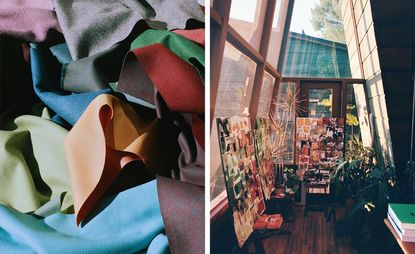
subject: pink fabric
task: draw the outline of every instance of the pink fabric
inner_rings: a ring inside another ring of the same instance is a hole
[[[53,5],[51,0],[1,0],[0,3],[0,8],[7,7],[27,7],[43,9],[53,10]]]
[[[47,8],[48,6],[46,1],[39,0],[39,5],[37,8],[30,6],[36,4],[28,4],[24,6],[17,5],[13,6],[7,6],[12,1],[1,2],[0,7],[0,35],[6,35],[14,38],[21,39],[32,42],[43,42],[49,40],[53,40],[62,37],[61,30],[57,19],[56,14],[53,10]],[[42,6],[40,2],[45,2]],[[21,2],[29,2],[27,1],[18,1]]]

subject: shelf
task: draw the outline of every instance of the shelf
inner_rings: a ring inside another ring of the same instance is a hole
[[[405,254],[411,254],[415,253],[415,242],[403,242],[399,237],[395,231],[393,227],[390,223],[388,219],[384,219],[384,222],[387,227],[392,234],[402,250]]]

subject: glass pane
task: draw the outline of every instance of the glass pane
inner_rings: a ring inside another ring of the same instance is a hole
[[[270,42],[267,55],[267,60],[272,66],[276,68],[278,64],[278,59],[279,59],[282,40],[287,12],[288,4],[289,0],[277,0],[276,7],[273,20],[272,27]]]
[[[345,135],[346,141],[350,140],[353,135],[357,136],[361,140],[365,146],[371,146],[372,139],[371,136],[369,120],[368,112],[366,104],[365,92],[364,89],[363,84],[348,84],[346,92],[347,92],[346,103],[346,118]]]
[[[294,7],[290,27],[287,39],[287,44],[284,55],[284,60],[282,66],[282,70],[283,76],[300,77],[313,77],[350,78],[351,74],[348,55],[347,45],[345,44],[343,23],[338,5],[339,0],[325,1],[295,0]]]
[[[332,116],[332,93],[333,93],[332,89],[309,89],[308,113],[308,117],[327,118],[333,117]]]
[[[262,33],[263,28],[266,4],[266,1],[262,0],[232,0],[230,13],[229,24],[247,41],[256,49],[259,49],[260,41]]]
[[[256,63],[248,57],[244,55],[229,43],[226,41],[220,79],[219,83],[214,115],[214,120],[218,117],[249,116],[249,105],[251,97],[256,66]],[[211,201],[219,194],[225,190],[224,179],[221,164],[217,130],[215,124],[212,124],[211,139],[210,137],[211,147],[211,164],[210,168],[211,172]]]
[[[260,117],[265,118],[269,118],[269,115],[272,98],[273,88],[275,82],[275,78],[269,74],[270,73],[265,72],[259,101],[258,110],[257,116]]]
[[[277,142],[282,144],[278,150],[281,150],[282,152],[277,158],[276,163],[281,164],[290,164],[294,163],[294,134],[295,110],[295,83],[291,82],[281,82],[278,87],[278,92],[276,97],[273,102],[274,112],[275,112],[274,119],[270,122],[273,122],[273,125],[279,128],[281,133],[285,133],[282,142]],[[276,135],[274,131],[272,135]]]

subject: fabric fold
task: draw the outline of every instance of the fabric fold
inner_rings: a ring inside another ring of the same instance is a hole
[[[157,184],[161,213],[163,217],[166,232],[168,236],[169,244],[172,253],[204,253],[204,196],[204,188],[191,184],[181,182],[163,177],[158,177]]]
[[[198,28],[200,29],[195,29],[183,30],[179,29],[171,31],[182,36],[201,45],[205,46],[205,29],[203,28]]]
[[[68,131],[47,119],[35,116],[24,115],[15,119],[13,124],[7,127],[7,130],[0,130],[0,174],[0,204],[6,205],[14,208],[22,212],[33,212],[49,201],[66,193],[59,210],[66,210],[72,206],[72,198],[70,192],[69,176],[67,171],[66,160],[63,143],[64,138]]]
[[[204,86],[196,70],[192,66],[161,44],[157,43],[151,45],[133,50],[127,54],[119,80],[117,89],[121,92],[128,94],[150,103],[154,105],[155,101],[154,94],[156,90],[161,95],[169,110],[173,112],[188,113],[192,114],[194,121],[198,124],[194,125],[193,133],[201,146],[204,147],[204,124],[200,124],[204,120]]]
[[[146,250],[152,241],[165,231],[160,211],[156,182],[154,180],[145,184],[124,191],[116,195],[107,197],[99,203],[91,216],[90,222],[81,228],[76,226],[74,214],[69,215],[58,213],[50,215],[42,219],[38,219],[34,217],[0,205],[0,253],[38,253],[42,254],[53,253],[100,253],[135,253]],[[165,247],[158,250],[154,253],[163,253]]]
[[[179,34],[180,32],[193,38],[193,36],[202,36],[201,34],[197,35],[193,32],[183,32],[186,31],[192,31],[190,30],[176,30],[172,32],[163,30],[157,30],[149,29],[144,32],[135,39],[131,44],[130,50],[132,50],[145,47],[156,43],[160,43],[179,57],[197,69],[203,81],[204,77],[205,53],[203,48],[191,40]],[[204,28],[203,31],[203,39],[204,37]]]
[[[178,153],[174,137],[174,130],[168,130],[157,118],[149,120],[143,118],[128,104],[111,95],[100,95],[91,103],[71,130],[65,139],[65,150],[67,156],[77,222],[78,224],[82,221],[117,178],[125,166],[134,161],[142,161],[144,166],[136,170],[146,170],[147,174],[153,177],[157,174],[162,173],[164,169],[176,164],[175,159]]]
[[[1,34],[24,40],[31,42],[47,42],[49,43],[63,40],[63,38],[59,24],[55,12],[53,9],[51,1],[45,0],[30,1],[26,0],[22,1],[16,1],[4,0],[0,2],[0,34]]]
[[[149,0],[145,1],[129,0],[111,0],[107,1],[97,0],[72,0],[64,1],[54,0],[53,2],[56,10],[57,16],[73,59],[77,60],[107,49],[113,45],[127,37],[137,22],[144,20],[151,28],[170,30],[178,28],[182,29],[186,27],[186,23],[190,18],[204,23],[204,15],[196,0]]]
[[[111,89],[102,90],[86,93],[81,93],[79,94],[67,92],[60,88],[60,82],[61,66],[57,60],[48,49],[36,44],[31,44],[30,53],[32,76],[33,84],[35,92],[42,102],[71,125],[74,125],[91,101],[101,94],[112,93]]]

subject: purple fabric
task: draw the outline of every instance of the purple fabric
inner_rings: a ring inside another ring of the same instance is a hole
[[[204,253],[204,229],[205,225],[204,220],[204,188],[196,185],[182,182],[163,177],[157,177],[157,186],[161,212],[170,248],[172,254],[187,253]]]
[[[50,9],[50,1],[41,0],[31,1],[28,0],[24,1],[13,1],[7,0],[4,2],[2,0],[0,4],[0,35],[6,35],[14,38],[21,39],[32,42],[36,42],[55,41],[63,37],[61,31],[56,15],[55,11]]]

